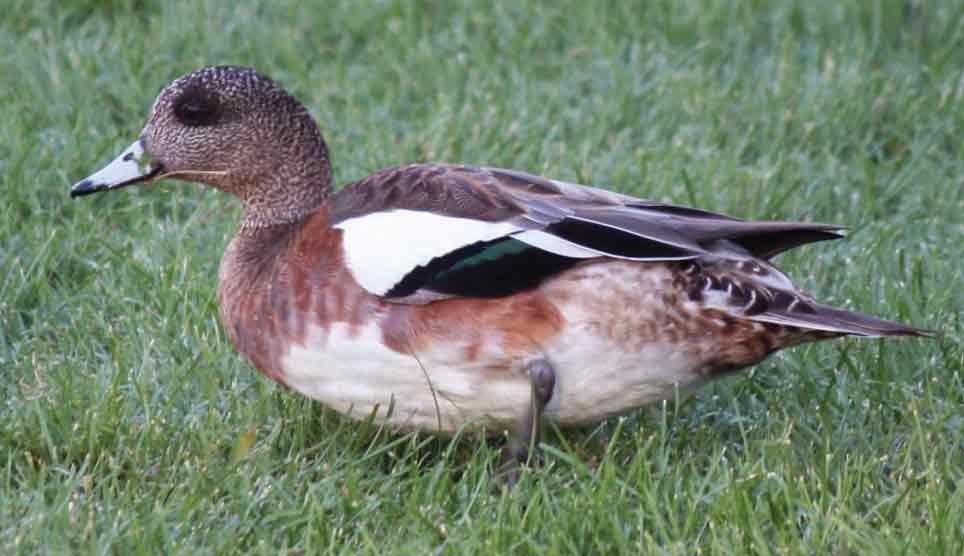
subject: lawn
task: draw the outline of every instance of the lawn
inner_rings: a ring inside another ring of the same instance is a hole
[[[0,20],[0,382],[0,553],[7,554],[618,554],[964,554],[964,27],[964,4],[956,1],[674,2],[362,2],[358,3],[216,2],[6,0]],[[264,379],[232,349],[217,318],[217,267],[240,213],[236,201],[193,184],[174,182],[71,201],[68,186],[99,168],[136,137],[161,86],[185,72],[217,62],[255,66],[301,97],[326,134],[339,184],[386,166],[415,161],[448,161],[508,167],[754,219],[804,219],[849,225],[847,240],[805,247],[779,260],[797,281],[825,301],[940,331],[939,340],[844,340],[785,351],[744,374],[593,427],[545,434],[545,463],[507,493],[494,477],[499,447],[469,434],[454,440],[398,433],[347,420]]]

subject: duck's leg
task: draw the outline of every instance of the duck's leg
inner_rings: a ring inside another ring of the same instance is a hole
[[[552,396],[555,384],[555,373],[550,363],[544,359],[537,359],[528,363],[524,368],[530,381],[531,392],[529,406],[522,418],[515,424],[503,448],[502,459],[502,472],[509,487],[513,487],[518,481],[522,465],[528,465],[532,457],[540,432],[541,419],[545,408]]]

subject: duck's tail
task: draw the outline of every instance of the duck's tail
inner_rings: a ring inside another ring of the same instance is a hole
[[[833,335],[851,335],[869,337],[911,336],[932,338],[936,335],[934,331],[922,329],[818,303],[811,302],[796,310],[769,310],[751,317],[752,320],[827,332]]]

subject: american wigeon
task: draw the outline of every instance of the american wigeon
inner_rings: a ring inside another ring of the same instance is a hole
[[[372,416],[396,426],[451,432],[467,424],[512,431],[506,457],[526,460],[542,416],[562,424],[586,423],[621,414],[689,387],[755,364],[779,349],[817,340],[845,336],[927,336],[927,331],[816,303],[770,262],[775,255],[800,245],[840,237],[840,226],[812,223],[747,221],[701,210],[663,204],[505,169],[443,164],[419,164],[385,169],[333,192],[328,151],[315,121],[297,100],[267,78],[246,67],[204,67],[178,79],[161,91],[140,137],[108,166],[72,187],[72,197],[170,177],[204,183],[240,197],[244,209],[240,229],[223,256],[220,273],[220,316],[238,350],[268,377],[357,419]]]

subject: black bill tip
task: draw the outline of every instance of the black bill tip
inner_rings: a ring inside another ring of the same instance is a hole
[[[96,174],[90,178],[85,179],[77,183],[71,188],[69,193],[71,198],[75,198],[105,191],[118,189],[139,183],[150,182],[163,173],[163,167],[160,165],[155,165],[149,172],[123,181],[119,181],[114,183],[99,181]]]
[[[102,191],[107,190],[108,186],[105,184],[96,184],[92,179],[86,179],[80,182],[79,182],[72,187],[69,194],[71,198],[75,198],[88,195]]]

